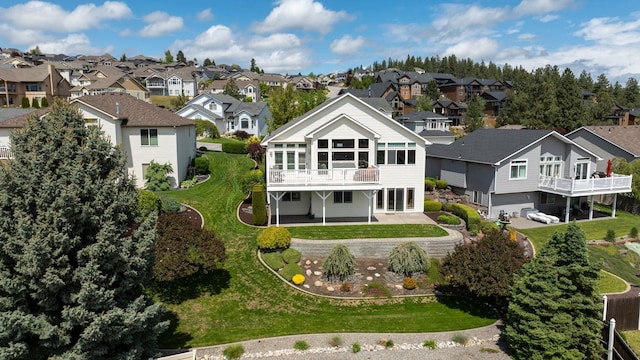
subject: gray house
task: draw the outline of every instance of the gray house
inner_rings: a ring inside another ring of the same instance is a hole
[[[598,163],[596,170],[600,172],[606,172],[608,160],[612,160],[615,158],[623,158],[628,162],[640,159],[640,126],[586,126],[575,130],[565,136],[585,148],[596,154],[605,160]]]
[[[427,148],[426,175],[445,180],[458,193],[468,195],[470,202],[486,208],[490,218],[497,218],[501,211],[513,216],[524,215],[534,209],[553,215],[559,215],[568,223],[571,210],[580,208],[587,198],[595,195],[631,192],[631,176],[616,176],[605,178],[592,178],[597,163],[601,158],[578,144],[554,131],[542,130],[479,129],[449,145],[435,144]],[[588,214],[592,215],[592,205]]]

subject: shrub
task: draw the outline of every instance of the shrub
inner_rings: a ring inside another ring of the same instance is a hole
[[[390,271],[410,277],[414,272],[425,271],[429,268],[429,259],[426,251],[419,246],[416,242],[402,242],[393,248],[388,258],[388,266]]]
[[[295,264],[286,264],[279,272],[281,276],[288,280],[292,280],[295,275],[302,274],[303,270],[302,269],[299,265]]]
[[[341,346],[343,344],[343,340],[342,339],[339,335],[335,335],[328,340],[328,343],[330,346],[337,347]]]
[[[255,186],[253,185],[264,185],[264,174],[262,170],[258,169],[253,169],[246,173],[243,177],[241,182],[242,190],[243,192],[247,192]]]
[[[363,287],[363,292],[366,296],[377,297],[385,297],[389,298],[392,296],[390,291],[387,287],[382,284],[378,282],[373,282],[369,284],[368,284]]]
[[[340,291],[345,292],[350,292],[352,288],[352,285],[347,281],[343,281],[343,282],[340,287]]]
[[[613,229],[608,229],[605,238],[605,240],[609,242],[614,242],[616,237],[615,232]]]
[[[235,142],[226,142],[222,144],[222,148],[223,152],[227,153],[242,154],[247,154],[247,144],[243,142],[239,142],[233,141]]]
[[[408,290],[412,290],[416,288],[417,284],[417,281],[414,279],[410,277],[405,277],[403,280],[403,288]]]
[[[435,185],[435,180],[431,178],[425,178],[424,182],[425,186],[425,191],[431,191],[435,188],[436,184]]]
[[[425,340],[422,345],[423,345],[423,347],[427,348],[432,350],[437,348],[437,344],[435,340],[431,339],[427,339],[429,340]]]
[[[467,230],[471,231],[475,231],[477,233],[480,229],[481,223],[482,221],[480,216],[477,211],[470,207],[462,204],[446,204],[444,207],[445,210],[451,212],[457,216],[465,220],[466,224]]]
[[[36,108],[40,108],[40,106],[37,98],[33,98],[32,101],[31,107]]]
[[[292,248],[288,248],[282,252],[282,257],[285,262],[289,264],[292,263],[297,263],[300,261],[301,257],[301,253],[297,250]]]
[[[292,280],[295,285],[300,285],[304,284],[305,280],[305,279],[304,275],[300,274],[297,274],[292,277]]]
[[[213,122],[206,120],[199,119],[195,119],[196,127],[196,136],[203,136],[211,138],[216,138],[220,137],[218,129]]]
[[[251,135],[246,132],[247,131],[241,130],[237,130],[236,132],[235,130],[234,136],[238,138],[243,140],[248,139]]]
[[[439,189],[446,189],[448,185],[446,181],[444,180],[435,180],[435,187]]]
[[[188,189],[192,187],[197,183],[198,179],[195,177],[193,177],[193,178],[185,180],[180,184],[180,187],[184,189]]]
[[[251,135],[247,140],[247,142],[248,144],[259,143],[261,142],[260,138],[254,135]]]
[[[247,152],[251,158],[252,159],[257,162],[261,164],[263,156],[264,155],[266,151],[264,147],[259,143],[249,143],[247,147]]]
[[[196,172],[196,174],[201,175],[205,175],[210,173],[210,168],[209,170],[210,163],[209,159],[206,157],[198,157],[194,159],[194,165]]]
[[[459,225],[461,221],[460,220],[458,217],[454,216],[446,215],[447,214],[442,214],[437,217],[437,221],[443,223],[451,225]]]
[[[461,345],[465,347],[468,342],[468,336],[465,335],[461,333],[456,333],[452,336],[451,340],[456,343]]]
[[[284,267],[285,263],[280,253],[276,252],[269,252],[267,253],[262,253],[261,255],[264,262],[272,269],[276,271],[278,271]]]
[[[233,360],[238,359],[244,354],[245,350],[243,346],[239,344],[235,344],[227,347],[223,350],[223,356],[228,359]]]
[[[30,107],[30,103],[28,98],[24,97],[22,97],[21,103],[21,107],[24,108],[28,108]]]
[[[176,200],[172,198],[165,196],[161,196],[161,212],[164,213],[174,212],[178,212],[183,210],[183,205],[181,204]]]
[[[632,227],[629,234],[630,237],[636,239],[638,238],[638,229],[636,227]]]
[[[162,201],[159,195],[147,190],[139,189],[138,192],[138,198],[137,209],[138,215],[144,219],[153,212],[160,213],[162,206]]]
[[[425,198],[424,203],[424,211],[440,211],[442,208],[442,203],[438,202],[440,201],[436,201],[430,200]]]
[[[255,184],[252,189],[252,209],[253,223],[258,226],[262,226],[267,224],[267,218],[266,199],[265,195],[264,188],[261,184]]]
[[[343,244],[337,244],[332,249],[324,261],[323,265],[324,271],[324,275],[331,281],[342,281],[354,273],[356,265],[355,259],[347,247]]]
[[[494,222],[488,221],[482,221],[480,230],[485,234],[487,234],[493,231],[500,231],[500,226],[496,225]]]
[[[309,349],[309,344],[304,340],[299,340],[294,343],[294,349],[296,350],[303,351]]]
[[[352,344],[352,349],[351,347],[352,353],[359,353],[361,350],[361,345],[357,342],[356,342]]]
[[[49,106],[48,102],[46,97],[43,97],[41,101],[41,104],[40,104],[42,108],[45,108]]]
[[[152,191],[166,191],[171,190],[171,183],[167,175],[172,173],[173,171],[172,167],[170,163],[160,164],[152,160],[147,168],[144,178],[146,179],[145,188]]]
[[[291,240],[291,234],[287,228],[283,227],[277,227],[271,226],[261,231],[257,238],[257,244],[260,249],[271,249],[271,250],[287,248],[290,246]]]

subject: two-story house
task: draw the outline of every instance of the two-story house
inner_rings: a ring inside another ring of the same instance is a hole
[[[433,144],[428,149],[426,175],[445,180],[456,192],[467,195],[471,203],[486,207],[490,218],[497,218],[500,213],[519,216],[529,209],[538,209],[547,213],[560,215],[568,223],[571,210],[580,208],[584,200],[595,195],[625,193],[631,191],[631,176],[615,176],[600,178],[592,176],[600,157],[553,130],[527,130],[479,129],[448,145]],[[593,213],[592,202],[589,215]]]
[[[429,143],[423,138],[355,96],[346,93],[323,104],[286,124],[268,135],[261,144],[266,147],[267,190],[273,222],[279,225],[281,215],[312,215],[320,217],[325,225],[327,218],[353,217],[366,218],[370,222],[376,213],[423,212],[425,147]]]
[[[603,125],[601,126],[585,126],[575,130],[565,135],[568,138],[601,157],[605,161],[599,162],[595,170],[599,172],[607,172],[608,162],[616,158],[622,158],[629,162],[636,160],[640,160],[640,130],[640,126],[627,126]]]
[[[23,98],[28,98],[30,105],[35,98],[39,103],[45,98],[49,104],[53,101],[53,97],[68,98],[70,94],[70,85],[51,64],[45,67],[21,68],[0,69],[0,106],[20,106]]]

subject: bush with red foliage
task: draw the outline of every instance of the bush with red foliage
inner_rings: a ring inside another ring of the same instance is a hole
[[[248,146],[247,151],[250,157],[254,160],[259,163],[261,163],[263,156],[264,155],[266,151],[264,147],[258,143],[250,143]]]
[[[235,130],[234,136],[238,138],[243,140],[248,139],[251,135],[245,131],[243,130],[237,130],[236,132]]]
[[[220,268],[226,259],[226,252],[223,242],[211,231],[194,226],[185,212],[173,212],[160,215],[156,227],[158,237],[155,244],[155,251],[156,259],[154,269],[154,277],[157,282],[170,281],[191,276],[201,272],[209,272]]]

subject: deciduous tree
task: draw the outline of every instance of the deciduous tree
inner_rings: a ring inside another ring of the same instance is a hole
[[[125,155],[111,145],[98,128],[86,126],[77,109],[58,99],[45,118],[32,117],[24,128],[11,134],[13,157],[0,170],[0,231],[0,359],[146,359],[152,355],[156,337],[166,326],[159,320],[164,310],[147,296],[145,290],[152,280],[153,257],[153,243],[156,237],[154,215],[150,216],[135,230],[131,230],[136,216],[137,193],[133,179],[128,175]]]

